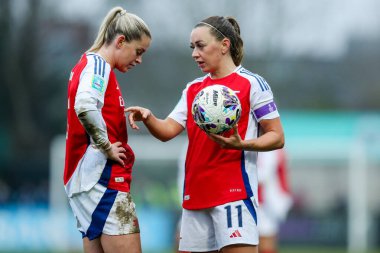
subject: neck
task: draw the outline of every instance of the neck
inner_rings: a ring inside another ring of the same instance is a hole
[[[115,68],[114,67],[114,63],[112,59],[113,59],[111,49],[110,51],[110,47],[106,47],[104,44],[96,53],[100,55],[105,59],[108,64],[110,64],[111,69]]]
[[[220,68],[216,70],[215,71],[210,73],[212,79],[219,79],[229,75],[235,70],[237,66],[234,64],[232,60],[230,61],[225,62],[227,63],[222,63]]]

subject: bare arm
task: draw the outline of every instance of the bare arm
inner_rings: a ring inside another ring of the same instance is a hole
[[[211,139],[218,143],[222,148],[233,149],[245,150],[260,151],[268,151],[281,148],[284,146],[284,136],[283,129],[281,123],[280,118],[274,118],[276,119],[264,120],[260,121],[260,125],[263,130],[263,134],[255,139],[246,140],[242,140],[238,133],[237,126],[234,127],[234,133],[229,137],[224,137],[219,135],[211,134],[209,135]]]
[[[184,130],[183,126],[174,120],[170,118],[160,119],[154,116],[152,112],[148,109],[142,107],[135,106],[125,109],[125,111],[130,113],[128,117],[130,124],[132,128],[138,130],[139,128],[136,123],[136,121],[142,121],[153,136],[162,141],[165,142],[173,138],[179,134]]]

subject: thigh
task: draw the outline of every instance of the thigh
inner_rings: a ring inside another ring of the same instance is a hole
[[[110,210],[102,231],[103,234],[112,235],[126,235],[131,234],[140,233],[140,230],[136,210],[135,204],[132,198],[131,193],[127,192],[121,192],[119,191],[116,197],[112,207]]]
[[[227,246],[233,245],[232,248],[236,248],[237,245],[241,244],[241,249],[235,252],[239,252],[242,250],[252,250],[259,244],[259,236],[257,224],[257,217],[256,208],[251,199],[247,199],[228,203],[213,208],[212,212],[212,216],[214,224],[217,247],[219,250]]]
[[[69,200],[70,205],[75,216],[77,220],[77,227],[84,237],[87,237],[91,240],[98,238],[102,233],[103,227],[108,216],[110,210],[113,204],[117,194],[117,191],[108,189],[100,184],[96,184],[93,188],[88,191],[73,195]]]
[[[210,209],[194,210],[189,210],[183,209],[181,221],[180,235],[179,242],[179,251],[198,252],[209,252],[217,250],[216,246],[214,226],[210,214]]]
[[[83,240],[83,245],[84,253],[104,253],[101,243],[99,238],[92,240],[90,240],[86,237],[84,237]]]
[[[136,233],[135,234],[121,235],[107,235],[103,234],[100,239],[103,250],[104,248],[104,253],[142,253],[141,246],[140,234]]]
[[[220,250],[221,253],[258,253],[258,246],[254,245],[238,244],[234,244],[236,245],[230,245],[225,247]]]
[[[75,195],[74,197],[70,198],[70,204],[77,220],[77,226],[80,232],[91,240],[98,238],[103,234],[112,235],[124,235],[138,233],[140,232],[135,207],[135,205],[129,192],[123,192],[107,188],[97,183],[90,191]]]

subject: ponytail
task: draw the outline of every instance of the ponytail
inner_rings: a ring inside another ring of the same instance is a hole
[[[151,38],[150,30],[144,21],[136,15],[131,13],[127,13],[123,8],[119,7],[115,7],[110,10],[104,19],[99,29],[98,34],[93,44],[87,52],[97,52],[104,44],[109,45],[116,36],[116,35],[120,34],[125,36],[127,42],[134,40],[140,40],[143,34]]]

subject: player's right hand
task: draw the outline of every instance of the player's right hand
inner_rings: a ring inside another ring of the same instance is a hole
[[[124,112],[129,112],[128,118],[130,125],[133,128],[131,129],[139,130],[139,128],[135,122],[138,121],[144,121],[152,114],[150,110],[142,107],[137,106],[133,106],[125,109]]]

